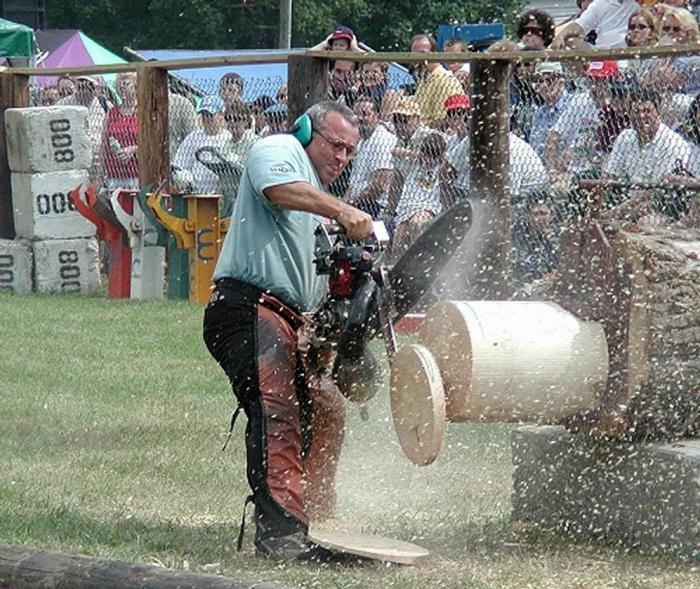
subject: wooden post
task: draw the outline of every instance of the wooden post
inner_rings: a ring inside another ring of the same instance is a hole
[[[511,251],[511,216],[509,174],[509,108],[508,93],[510,77],[510,63],[502,60],[487,61],[477,60],[472,63],[472,119],[470,135],[471,148],[470,161],[471,174],[470,179],[472,201],[483,201],[484,206],[478,206],[473,223],[474,228],[483,232],[482,248],[477,260],[478,275],[474,280],[474,296],[478,298],[500,299],[507,298],[512,293]],[[481,214],[486,218],[482,219],[475,218]]]
[[[0,546],[0,587],[7,586],[16,589],[31,589],[39,587],[69,587],[73,589],[137,589],[145,587],[152,589],[175,589],[179,588],[202,589],[284,589],[284,587],[275,583],[244,581],[219,576],[167,569],[152,565],[141,565],[86,556],[39,550],[27,547]]]
[[[302,55],[290,55],[288,59],[288,119],[291,124],[308,108],[312,105],[328,98],[328,61],[323,59],[309,57]]]
[[[11,173],[9,168],[6,143],[4,119],[5,112],[8,108],[29,106],[29,76],[8,72],[0,74],[0,238],[13,239],[15,235],[11,189]]]
[[[140,186],[146,186],[154,190],[164,181],[169,179],[170,167],[170,159],[168,137],[168,71],[160,68],[140,66],[138,69],[137,100],[139,127],[138,146],[139,176]]]

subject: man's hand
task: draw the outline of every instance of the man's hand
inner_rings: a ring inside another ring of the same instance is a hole
[[[335,219],[344,229],[348,237],[352,239],[362,239],[370,236],[373,230],[372,217],[368,214],[354,207],[348,205],[339,212]]]

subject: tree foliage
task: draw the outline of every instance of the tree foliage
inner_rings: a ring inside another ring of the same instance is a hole
[[[78,28],[119,54],[124,46],[139,48],[269,48],[278,46],[279,0],[144,0],[137,2],[130,0],[63,0],[47,3],[49,26],[53,28]],[[324,38],[338,23],[353,27],[361,41],[378,50],[405,50],[412,35],[419,32],[435,33],[439,24],[493,22],[500,21],[511,22],[523,4],[522,0],[423,0],[419,2],[404,0],[355,0],[351,2],[344,0],[295,0],[293,4],[293,46],[309,46]]]

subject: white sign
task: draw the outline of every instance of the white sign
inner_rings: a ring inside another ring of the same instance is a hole
[[[0,240],[0,290],[8,290],[17,294],[29,294],[32,290],[32,251],[31,244],[22,241]]]
[[[97,239],[85,239],[47,240],[33,242],[35,269],[35,284],[37,292],[54,292],[92,294],[100,290],[100,279],[98,246]]]

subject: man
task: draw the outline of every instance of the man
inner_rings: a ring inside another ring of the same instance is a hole
[[[243,99],[243,95],[244,81],[241,75],[234,72],[230,72],[223,75],[219,82],[219,95],[224,103],[225,108],[227,108]]]
[[[563,49],[566,39],[571,36],[586,36],[594,30],[597,34],[595,44],[596,48],[626,47],[625,37],[629,18],[639,7],[637,0],[593,0],[577,19],[557,31],[556,36],[550,48],[557,50]]]
[[[329,99],[342,103],[351,108],[353,105],[358,93],[356,71],[358,66],[357,62],[349,60],[334,60],[330,74],[328,94]]]
[[[657,183],[662,184],[664,176],[671,175],[676,169],[687,169],[690,152],[690,148],[683,138],[661,122],[659,112],[659,97],[651,88],[639,88],[630,93],[629,102],[631,128],[621,131],[603,168],[604,177],[636,183]],[[635,222],[643,218],[658,214],[674,217],[675,213],[674,208],[680,208],[680,202],[675,199],[652,193],[648,190],[634,191],[630,199],[621,205],[613,215]]]
[[[544,102],[533,114],[529,143],[540,157],[544,157],[546,143],[549,133],[563,111],[568,104],[571,97],[566,89],[562,65],[557,62],[544,62],[537,64],[532,85]]]
[[[427,124],[438,125],[443,121],[445,114],[444,104],[448,97],[457,94],[463,94],[462,86],[459,80],[440,64],[436,62],[425,62],[416,68],[417,85],[414,99],[420,110],[423,121]],[[437,45],[434,39],[428,35],[422,34],[414,37],[411,43],[411,52],[418,53],[437,52]]]
[[[312,132],[308,136],[283,134],[262,138],[251,148],[224,245],[214,273],[215,288],[204,316],[204,339],[211,353],[229,377],[235,394],[249,421],[246,429],[247,475],[255,508],[255,553],[262,557],[307,559],[316,557],[320,550],[308,540],[309,512],[312,504],[321,516],[329,516],[333,509],[335,469],[343,437],[344,409],[341,394],[324,373],[310,370],[311,354],[302,356],[303,347],[297,332],[306,321],[301,314],[316,309],[326,294],[327,281],[316,273],[314,263],[315,231],[323,222],[323,217],[334,219],[350,238],[361,239],[371,235],[372,217],[323,191],[345,168],[359,141],[357,117],[347,107],[329,101],[316,104],[307,111]]]
[[[377,104],[371,97],[357,99],[354,106],[354,111],[358,118],[360,135],[360,142],[358,146],[358,155],[354,162],[345,199],[370,214],[376,219],[381,219],[387,204],[387,194],[392,174],[392,151],[397,142],[396,136],[379,122],[379,114]]]
[[[175,168],[189,171],[192,175],[196,191],[201,194],[216,194],[219,189],[217,176],[196,158],[198,150],[204,147],[208,147],[221,150],[231,138],[230,132],[223,127],[223,115],[225,107],[221,98],[217,96],[204,96],[195,110],[201,117],[201,129],[197,129],[191,132],[181,144],[176,153],[172,163]]]

